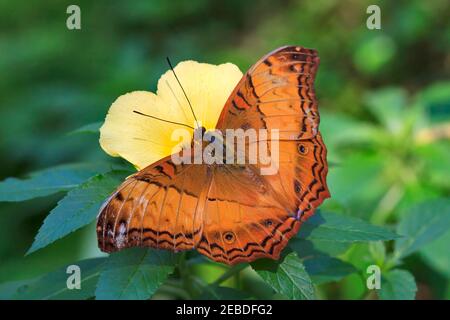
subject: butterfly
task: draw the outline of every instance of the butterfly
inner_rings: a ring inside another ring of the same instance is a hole
[[[279,166],[276,174],[262,175],[260,171],[261,163],[240,165],[230,164],[176,164],[171,156],[167,156],[144,168],[126,179],[101,207],[97,223],[98,247],[105,252],[114,252],[125,248],[139,246],[178,251],[195,249],[200,253],[215,261],[231,265],[263,258],[279,259],[281,252],[291,238],[296,235],[302,224],[330,194],[326,182],[328,167],[326,157],[327,152],[320,131],[318,105],[314,89],[314,81],[319,63],[317,51],[298,46],[285,46],[265,55],[245,73],[227,99],[216,124],[216,129],[223,132],[227,129],[259,129],[278,130]],[[272,142],[267,141],[267,147],[271,150]]]

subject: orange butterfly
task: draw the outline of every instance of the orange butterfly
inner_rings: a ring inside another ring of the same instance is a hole
[[[318,129],[319,119],[318,106],[314,90],[314,80],[320,59],[315,50],[296,46],[287,46],[278,49],[261,58],[242,78],[228,98],[215,127],[222,132],[228,129],[277,129],[279,133],[279,168],[275,175],[262,175],[260,171],[261,163],[241,165],[233,164],[177,164],[168,156],[148,166],[126,179],[100,209],[97,225],[98,244],[102,251],[111,252],[129,247],[143,246],[177,251],[195,249],[213,260],[229,264],[253,261],[261,257],[278,259],[282,250],[298,231],[301,225],[330,194],[326,183],[327,170],[326,149]],[[267,141],[269,152],[272,143]]]

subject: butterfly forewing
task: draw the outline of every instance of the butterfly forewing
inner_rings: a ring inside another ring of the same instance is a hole
[[[287,46],[278,49],[261,58],[243,77],[230,96],[222,112],[217,125],[218,129],[225,130],[231,128],[266,130],[267,143],[269,152],[273,159],[276,155],[272,152],[271,131],[278,131],[279,167],[276,174],[263,176],[272,187],[279,198],[285,198],[288,203],[295,203],[300,216],[305,218],[310,216],[323,201],[330,196],[326,182],[328,167],[326,157],[326,149],[318,128],[320,120],[314,86],[314,82],[319,63],[319,58],[315,50],[296,46]],[[263,140],[260,134],[257,140]],[[263,165],[258,164],[259,169]]]
[[[252,128],[257,129],[279,130],[280,138],[293,140],[311,138],[317,134],[319,122],[319,117],[314,87],[314,81],[319,62],[319,58],[315,50],[292,46],[278,49],[259,60],[243,77],[230,96],[222,112],[217,124],[217,128],[222,130],[239,128],[246,129]]]
[[[174,250],[192,249],[200,236],[202,231],[203,208],[207,190],[205,186],[209,185],[211,178],[210,169],[206,166],[182,164],[176,165],[167,157],[129,177],[107,201],[101,210],[97,224],[97,230],[99,246],[103,251],[110,252],[133,246],[146,246]]]

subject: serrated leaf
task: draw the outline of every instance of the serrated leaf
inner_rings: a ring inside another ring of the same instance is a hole
[[[27,254],[31,253],[48,245],[53,242],[86,225],[93,221],[97,215],[100,207],[107,198],[119,185],[129,173],[125,171],[112,171],[105,174],[95,176],[69,192],[47,216]]]
[[[8,178],[0,182],[0,201],[9,202],[22,201],[50,195],[58,192],[70,190],[94,175],[103,173],[111,170],[111,165],[104,163],[99,164],[85,163],[80,164],[72,164],[62,165],[31,173],[27,179]]]
[[[101,274],[97,287],[96,294],[96,298],[100,300],[111,300],[115,299],[128,300],[135,299],[142,300],[149,299],[166,279],[173,271],[175,266],[175,255],[171,252],[163,250],[155,250],[148,248],[131,248],[112,254],[109,258],[105,269]]]
[[[76,134],[92,134],[99,133],[100,128],[103,123],[104,122],[94,122],[96,123],[91,123],[83,126],[77,129],[70,132],[69,135]]]
[[[414,278],[412,274],[405,270],[395,269],[390,271],[386,274],[382,275],[381,288],[378,292],[379,298],[385,300],[414,300],[417,290],[417,286]]]
[[[308,239],[294,238],[289,241],[289,247],[298,253],[299,257],[304,257],[310,255],[317,255],[317,253],[324,254],[331,256],[336,256],[342,254],[348,250],[352,244],[351,242],[338,242],[329,240],[315,239]]]
[[[402,258],[416,251],[426,244],[427,244],[445,234],[450,228],[450,200],[444,199],[437,199],[428,201],[413,207],[408,214],[403,215],[402,218],[397,226],[397,233],[405,237],[396,240],[394,253],[396,258]]]
[[[303,223],[303,224],[298,235],[299,238],[311,240],[327,240],[337,242],[357,242],[368,241],[389,240],[398,238],[398,235],[386,228],[373,225],[363,220],[356,218],[328,212],[321,212],[316,214]]]
[[[289,246],[292,250],[296,252],[298,256],[301,260],[305,267],[314,284],[320,284],[328,282],[337,281],[356,271],[353,265],[336,258],[330,257],[330,255],[325,253],[316,247],[314,242],[302,239],[294,239],[290,241]],[[343,243],[349,245],[351,243]],[[338,242],[337,244],[343,244]]]
[[[256,261],[251,264],[252,268],[256,271],[261,278],[277,292],[285,296],[289,299],[298,300],[315,299],[315,294],[313,284],[302,262],[295,252],[292,252],[287,255],[282,260],[276,261],[268,259],[261,259]]]
[[[100,271],[106,261],[106,258],[96,258],[79,261],[75,263],[80,269],[80,289],[68,289],[67,284],[67,280],[71,274],[66,273],[68,265],[56,271],[48,273],[37,280],[35,280],[18,288],[17,293],[12,297],[15,299],[38,300],[73,300],[87,299],[93,297],[95,293],[95,287],[99,277]]]

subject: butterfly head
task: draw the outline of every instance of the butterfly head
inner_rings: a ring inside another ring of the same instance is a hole
[[[219,140],[220,140],[220,131],[218,130],[208,130],[204,127],[202,126],[198,126],[194,131],[192,142],[192,146],[196,144],[203,145],[201,146],[206,146]]]

